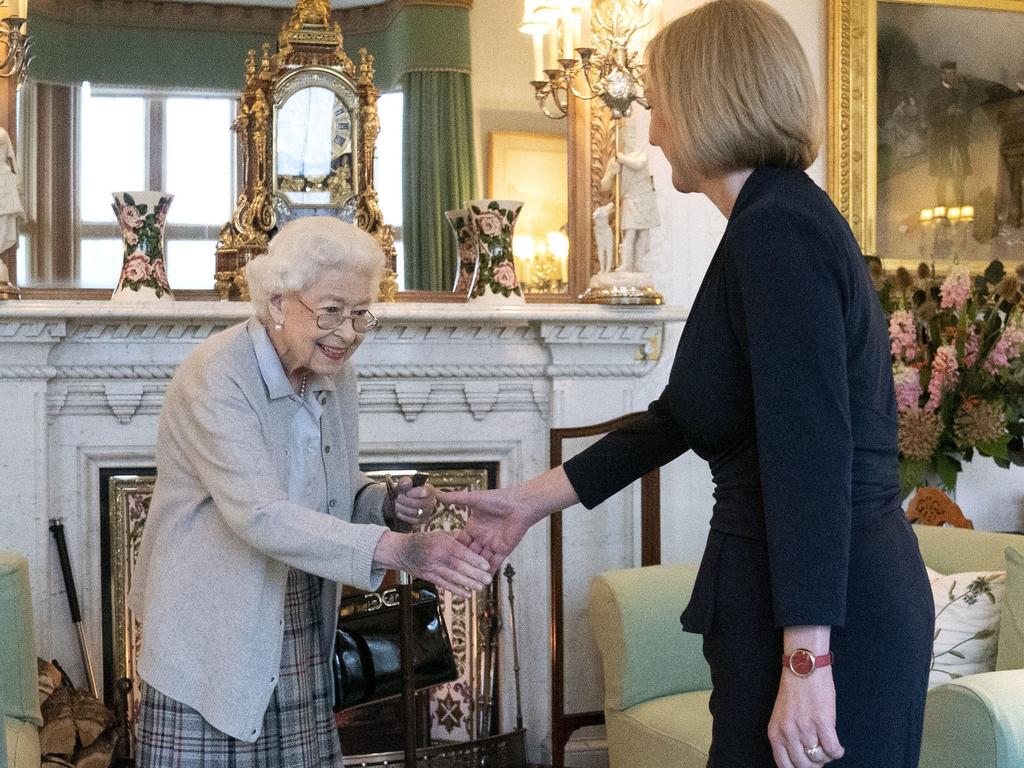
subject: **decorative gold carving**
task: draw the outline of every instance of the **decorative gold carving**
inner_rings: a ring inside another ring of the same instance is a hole
[[[243,182],[231,220],[221,230],[217,251],[215,276],[217,293],[223,298],[249,299],[243,270],[246,263],[266,251],[270,237],[278,225],[278,209],[288,212],[290,203],[282,194],[300,183],[303,191],[328,189],[332,205],[347,206],[354,197],[355,223],[379,239],[388,258],[388,271],[394,273],[393,233],[385,227],[373,185],[373,159],[380,126],[377,111],[378,90],[374,84],[373,57],[361,49],[359,71],[344,50],[341,26],[331,22],[328,0],[299,0],[279,32],[277,53],[271,55],[269,43],[264,45],[257,67],[256,52],[250,49],[245,61],[246,86],[239,99],[238,114],[232,126],[239,142]],[[300,88],[313,86],[330,88],[351,114],[351,153],[329,176],[286,176],[280,186],[275,177],[275,134],[277,109]],[[395,294],[386,280],[382,285],[385,297]]]

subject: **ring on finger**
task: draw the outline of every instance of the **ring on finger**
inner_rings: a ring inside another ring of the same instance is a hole
[[[804,748],[804,751],[808,758],[814,759],[818,757],[822,751],[820,744],[816,744],[811,747]]]

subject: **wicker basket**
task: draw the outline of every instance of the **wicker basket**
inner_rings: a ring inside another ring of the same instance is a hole
[[[518,729],[508,733],[476,740],[438,745],[417,749],[417,768],[526,768],[525,729]],[[404,752],[393,752],[348,756],[344,757],[344,765],[350,768],[405,768]]]

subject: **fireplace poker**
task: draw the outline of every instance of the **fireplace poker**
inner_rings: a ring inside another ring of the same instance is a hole
[[[93,670],[91,658],[86,640],[86,635],[67,547],[62,517],[49,519],[49,528],[55,540],[72,621],[77,629],[80,648],[91,694],[98,699],[99,695]]]
[[[523,727],[523,723],[521,699],[520,673],[514,604],[513,579],[515,571],[509,563],[503,572],[508,582],[508,597],[510,609],[510,617],[512,633],[513,656],[516,705],[516,726],[520,731]]]
[[[416,768],[417,764],[416,748],[417,744],[415,685],[415,663],[413,633],[413,595],[410,574],[404,571],[398,572],[401,627],[401,653],[403,688],[404,765],[408,768]],[[418,487],[424,485],[430,477],[425,474],[417,473],[412,476],[412,487]],[[397,495],[396,485],[390,476],[384,476],[389,492]],[[413,530],[419,530],[423,526],[413,526]]]

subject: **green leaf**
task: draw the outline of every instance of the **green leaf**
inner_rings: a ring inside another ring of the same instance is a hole
[[[1010,434],[1005,434],[995,440],[980,444],[976,447],[982,455],[1009,461],[1009,446]]]
[[[988,628],[979,631],[971,638],[977,640],[990,638],[996,634],[992,628]]]
[[[905,498],[923,483],[924,477],[930,466],[929,462],[922,460],[902,460],[899,465],[901,496]]]
[[[960,462],[945,453],[940,453],[936,458],[936,471],[945,489],[951,491],[955,490],[958,474],[962,468]]]
[[[128,193],[124,193],[123,196],[125,204],[130,205],[135,205],[135,201],[132,195]]]

